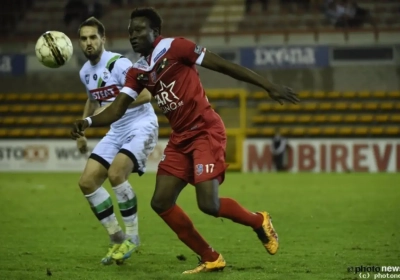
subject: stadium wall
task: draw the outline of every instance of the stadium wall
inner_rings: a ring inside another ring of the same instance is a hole
[[[288,171],[293,173],[304,172],[329,172],[333,173],[354,172],[368,172],[372,173],[381,172],[400,172],[400,140],[386,139],[367,140],[363,139],[337,139],[333,140],[321,139],[314,139],[298,140],[289,140],[288,151],[285,165]],[[25,172],[79,172],[83,170],[88,156],[98,140],[88,140],[89,151],[88,155],[83,155],[77,150],[75,141],[69,140],[2,140],[0,144],[0,172]],[[271,155],[270,140],[264,139],[248,139],[243,142],[243,157],[242,172],[274,172]],[[147,162],[147,172],[155,172],[168,141],[161,139]]]

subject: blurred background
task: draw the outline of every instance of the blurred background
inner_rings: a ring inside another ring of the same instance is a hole
[[[127,27],[132,8],[143,5],[156,7],[164,21],[163,36],[184,36],[217,53],[226,59],[247,67],[275,82],[290,86],[299,92],[302,102],[298,105],[281,105],[271,102],[265,93],[259,89],[224,76],[199,68],[201,78],[213,107],[224,119],[229,137],[227,155],[231,170],[256,172],[273,171],[321,171],[352,172],[400,171],[400,70],[399,64],[400,28],[400,1],[396,0],[201,0],[57,0],[5,0],[1,2],[0,19],[0,85],[0,170],[81,170],[86,158],[78,153],[74,142],[68,139],[70,124],[82,115],[86,97],[78,72],[85,60],[77,44],[77,26],[90,15],[98,18],[105,24],[108,50],[122,53],[134,60],[138,57],[131,51],[127,35]],[[67,65],[58,69],[47,69],[38,62],[34,52],[35,41],[47,30],[64,31],[74,43],[74,55]],[[160,142],[150,161],[149,168],[154,171],[170,132],[168,122],[155,105],[160,124]],[[92,146],[107,132],[107,128],[87,130],[87,135]]]

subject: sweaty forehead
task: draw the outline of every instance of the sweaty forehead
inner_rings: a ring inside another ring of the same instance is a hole
[[[84,36],[86,37],[90,36],[95,35],[98,33],[97,27],[89,26],[83,26],[80,31],[80,36]]]

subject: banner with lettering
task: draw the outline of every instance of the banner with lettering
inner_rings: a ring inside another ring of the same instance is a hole
[[[24,75],[26,71],[26,56],[22,54],[0,54],[0,75],[13,75],[15,76]]]
[[[305,140],[293,139],[289,139],[286,154],[285,167],[288,172],[332,172],[336,173],[347,172],[400,172],[400,140],[396,139],[326,139],[309,139]],[[243,163],[242,170],[245,172],[270,172],[275,170],[271,150],[271,140],[261,139],[246,139],[243,144]]]
[[[89,153],[85,154],[81,154],[76,147],[76,142],[71,140],[0,140],[0,172],[19,171],[47,172],[54,171],[78,172],[82,171],[85,166],[88,156],[99,140],[89,139],[88,144]],[[167,143],[167,140],[159,140],[154,150],[149,157],[146,163],[146,171],[151,172],[157,171],[158,164],[162,157],[164,149]]]
[[[241,65],[253,69],[274,69],[297,68],[322,67],[329,67],[329,46],[272,46],[270,47],[242,48],[240,51],[240,57]]]

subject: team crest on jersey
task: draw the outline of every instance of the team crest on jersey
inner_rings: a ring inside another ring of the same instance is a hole
[[[102,80],[105,82],[107,82],[110,77],[110,73],[106,68],[103,72],[103,75]]]
[[[85,76],[85,80],[86,84],[89,84],[90,78],[90,74],[86,74]]]
[[[203,172],[203,164],[197,164],[196,167],[196,173],[198,176],[202,174]]]

